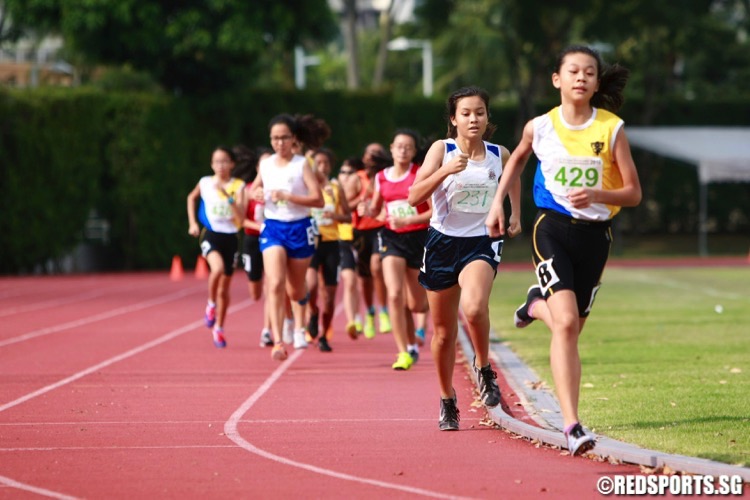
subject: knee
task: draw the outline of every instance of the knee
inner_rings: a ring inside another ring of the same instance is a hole
[[[397,289],[387,289],[387,295],[389,303],[395,304],[399,304],[403,303],[404,299],[404,295],[403,290]]]
[[[578,337],[579,331],[579,317],[571,312],[558,315],[554,317],[554,322],[555,330],[566,337],[573,339]]]
[[[260,287],[251,286],[250,289],[250,298],[255,301],[257,301],[261,300],[262,296],[262,288]]]
[[[488,305],[485,303],[478,303],[474,302],[474,303],[466,305],[462,305],[462,309],[467,322],[471,324],[475,324],[487,319],[489,314]]]

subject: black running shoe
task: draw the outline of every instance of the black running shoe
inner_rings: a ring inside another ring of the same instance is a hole
[[[594,448],[596,443],[594,437],[586,433],[580,424],[578,423],[566,434],[568,449],[572,456],[583,454]]]
[[[514,315],[514,323],[517,328],[524,328],[533,322],[535,318],[529,316],[528,312],[529,306],[536,300],[543,298],[540,285],[532,285],[527,292],[526,302],[517,308]]]
[[[460,413],[457,407],[457,400],[455,394],[454,397],[449,399],[440,399],[440,412],[439,429],[442,431],[454,431],[459,430]]]
[[[481,368],[477,368],[474,364],[472,365],[477,376],[479,390],[481,399],[484,405],[491,408],[496,406],[500,403],[501,399],[500,391],[496,381],[497,375],[489,363],[487,365]]]
[[[318,337],[319,331],[319,314],[311,314],[309,322],[307,326],[307,331],[310,336],[314,339]]]
[[[408,352],[412,357],[413,361],[413,363],[416,363],[418,361],[419,357],[419,351],[415,349],[409,349]]]
[[[323,352],[331,352],[332,350],[325,336],[324,336],[319,339],[318,340],[318,346],[320,351]]]

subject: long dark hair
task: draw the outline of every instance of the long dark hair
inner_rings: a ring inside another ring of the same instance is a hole
[[[271,119],[268,126],[269,130],[275,125],[281,123],[287,125],[293,135],[306,147],[312,149],[318,149],[331,136],[331,129],[325,121],[310,114],[293,116],[287,113],[283,113]]]
[[[591,105],[595,107],[602,108],[612,112],[618,111],[624,102],[624,89],[629,76],[629,70],[619,64],[607,65],[604,64],[600,55],[597,51],[590,47],[582,45],[573,45],[564,49],[557,58],[554,73],[559,73],[563,62],[566,56],[570,54],[581,53],[591,56],[597,61],[597,78],[599,82],[599,89],[593,96],[591,100]]]
[[[489,108],[489,95],[484,89],[474,86],[467,86],[454,91],[449,97],[447,101],[447,123],[448,127],[446,137],[455,139],[457,136],[457,129],[451,122],[451,118],[455,117],[456,113],[457,105],[458,100],[465,97],[478,96],[483,100],[487,111],[488,119],[487,127],[483,136],[483,140],[489,140],[494,133],[497,127],[493,124],[489,122],[490,113]]]
[[[233,175],[241,179],[247,183],[251,183],[255,178],[257,174],[257,169],[258,155],[254,150],[243,144],[237,144],[232,149],[236,159],[236,163]]]

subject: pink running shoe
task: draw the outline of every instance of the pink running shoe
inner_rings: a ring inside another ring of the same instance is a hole
[[[213,327],[216,321],[216,306],[207,305],[205,311],[205,323],[208,328]]]
[[[212,332],[214,346],[218,348],[226,348],[226,341],[223,335],[223,328],[214,328]]]

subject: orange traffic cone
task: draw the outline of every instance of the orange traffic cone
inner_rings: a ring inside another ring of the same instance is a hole
[[[204,257],[198,256],[196,263],[195,272],[195,277],[199,279],[206,279],[209,274],[207,263]]]
[[[183,279],[184,271],[181,259],[181,256],[175,255],[172,260],[172,263],[170,273],[170,279],[173,281],[179,281]]]

